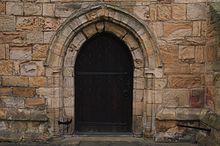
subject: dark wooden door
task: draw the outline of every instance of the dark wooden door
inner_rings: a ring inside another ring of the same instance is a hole
[[[94,36],[85,42],[81,48],[76,60],[75,69],[75,124],[76,124],[75,128],[76,132],[98,133],[101,132],[131,132],[132,122],[132,99],[133,77],[133,64],[132,57],[128,48],[121,40],[114,35],[109,33],[99,33]]]

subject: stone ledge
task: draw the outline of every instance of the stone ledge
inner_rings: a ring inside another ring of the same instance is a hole
[[[189,120],[193,121],[197,120],[201,120],[202,116],[203,118],[205,114],[206,114],[208,110],[203,108],[188,108],[182,107],[184,108],[178,107],[180,108],[164,108],[159,111],[156,115],[156,119],[159,120],[176,120],[180,121]]]

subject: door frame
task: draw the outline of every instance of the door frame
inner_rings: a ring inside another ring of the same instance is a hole
[[[155,127],[155,112],[149,112],[149,110],[153,110],[154,104],[154,96],[156,91],[153,86],[154,80],[156,78],[161,78],[163,74],[159,54],[158,48],[155,44],[156,40],[153,34],[147,26],[129,12],[113,6],[101,3],[100,4],[96,4],[81,10],[67,18],[54,36],[49,47],[47,58],[45,62],[46,70],[46,75],[49,79],[48,86],[41,90],[47,92],[48,108],[48,115],[50,128],[49,131],[52,135],[74,134],[74,123],[68,127],[69,131],[65,132],[66,127],[62,125],[58,125],[58,121],[67,121],[74,118],[74,88],[74,69],[75,61],[78,51],[83,43],[90,37],[98,32],[105,31],[113,33],[124,41],[129,48],[132,55],[134,64],[133,83],[133,103],[132,130],[135,135],[141,135],[145,133],[154,133]],[[149,104],[147,99],[152,102]]]
[[[107,32],[100,32],[102,33],[97,33],[89,39],[82,45],[76,58],[75,67],[75,74],[79,72],[80,72],[79,68],[84,69],[89,66],[81,66],[84,64],[82,64],[80,59],[84,59],[79,54],[83,55],[84,54],[89,55],[89,53],[84,51],[86,50],[81,51],[81,49],[85,49],[88,51],[93,52],[93,59],[96,59],[96,53],[100,53],[101,50],[97,50],[97,48],[94,48],[94,52],[91,45],[91,43],[94,44],[93,41],[100,40],[102,37],[107,38],[112,40],[112,43],[116,43],[114,48],[110,47],[107,54],[101,54],[101,56],[105,55],[112,54],[110,58],[112,60],[114,60],[113,56],[117,56],[116,53],[122,54],[121,55],[121,56],[116,59],[120,59],[121,60],[116,61],[121,65],[118,69],[122,67],[123,68],[123,72],[123,74],[125,70],[127,74],[123,75],[123,79],[126,75],[126,81],[128,80],[129,85],[125,82],[121,81],[119,82],[124,86],[128,86],[127,91],[129,96],[130,97],[125,99],[128,101],[128,105],[125,105],[124,99],[121,95],[119,98],[121,102],[120,108],[125,107],[130,108],[125,110],[126,112],[119,116],[122,119],[119,121],[123,120],[122,116],[127,115],[125,119],[127,119],[125,123],[129,126],[125,132],[119,131],[108,131],[104,132],[105,133],[131,133],[132,125],[132,114],[133,92],[133,73],[134,68],[133,59],[129,49],[127,45],[119,38],[115,35],[111,33]],[[80,121],[76,118],[79,118],[80,113],[77,104],[79,104],[80,94],[81,96],[80,91],[77,91],[79,85],[76,84],[80,81],[76,79],[80,76],[75,75],[75,81],[74,85],[75,89],[75,115],[74,120],[76,124]],[[87,132],[77,131],[79,125],[75,124],[75,131],[78,133],[92,134],[97,133],[103,133],[103,132]],[[118,65],[116,64],[115,63],[112,67],[112,61],[109,67],[106,63],[104,69],[107,65],[107,68],[113,68],[113,70],[117,69]],[[82,102],[83,103],[87,104],[90,102],[80,100],[82,105],[80,106],[83,106]],[[94,107],[99,107],[100,102],[95,102],[96,106]],[[127,61],[123,61],[124,65],[119,62],[122,62],[121,58],[123,58]],[[123,93],[125,89],[123,88],[118,94]],[[97,63],[96,66],[94,63],[93,68],[97,67]],[[102,43],[104,40],[102,39],[103,40],[98,42]],[[91,76],[89,77],[94,77],[94,74]],[[88,57],[87,60],[86,62],[88,62]],[[115,75],[113,76],[110,77],[115,77]],[[96,89],[94,88],[93,92]],[[118,49],[122,49],[121,51]],[[115,72],[119,73],[119,71]],[[94,96],[94,100],[96,99]],[[122,127],[120,128],[124,128],[126,127]],[[90,43],[90,44],[89,46],[88,43]],[[89,71],[85,72],[88,73]],[[109,73],[108,71],[105,72]],[[122,71],[120,71],[121,74],[122,72]],[[102,117],[102,115],[99,116]],[[90,112],[89,110],[88,113]]]

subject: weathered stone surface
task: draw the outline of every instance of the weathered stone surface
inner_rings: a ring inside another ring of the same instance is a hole
[[[0,108],[0,119],[5,119],[6,117],[6,109],[4,108]]]
[[[26,98],[24,101],[26,107],[36,107],[45,106],[45,102],[46,104],[45,99],[41,98]]]
[[[158,20],[170,20],[171,18],[171,13],[172,15],[171,10],[171,6],[169,5],[159,5],[157,6]]]
[[[44,74],[45,70],[43,66],[43,62],[41,61],[31,61],[29,62],[21,63],[20,65],[21,75],[32,76],[40,76],[45,74],[45,72]]]
[[[155,89],[162,89],[166,87],[167,85],[167,79],[166,78],[163,78],[159,79],[155,79]]]
[[[190,97],[190,106],[196,108],[202,108],[204,105],[205,92],[203,88],[201,89],[193,89],[192,91],[192,95]]]
[[[9,97],[7,98],[2,98],[1,100],[4,105],[3,107],[12,108],[24,108],[24,102],[23,98]]]
[[[201,36],[202,30],[202,21],[194,21],[193,24],[193,31],[192,35],[195,36]]]
[[[190,73],[190,68],[189,64],[185,63],[173,63],[171,64],[165,64],[164,67],[164,73],[168,74],[172,74],[185,73]],[[178,67],[178,71],[177,69]]]
[[[32,58],[32,51],[31,47],[11,47],[10,50],[10,59],[19,60],[31,60]]]
[[[2,85],[5,86],[28,86],[28,77],[16,76],[4,76],[2,80]]]
[[[47,84],[47,79],[44,77],[29,77],[29,86],[34,87],[45,87]]]
[[[161,58],[164,63],[174,63],[178,61],[178,47],[176,46],[160,46],[160,52]]]
[[[50,31],[48,32],[44,32],[44,43],[48,43],[49,44],[51,42],[55,35],[55,32],[54,31]]]
[[[39,110],[31,110],[30,114],[31,112],[30,116],[30,120],[35,121],[48,121],[48,119],[46,111],[42,110],[41,111]]]
[[[24,15],[42,15],[43,9],[43,7],[42,3],[24,3]]]
[[[176,5],[172,5],[172,18],[176,20],[185,20],[186,18],[186,5],[184,4],[174,4]]]
[[[11,88],[7,88],[6,86],[6,88],[4,87],[2,88],[0,88],[0,95],[4,95],[9,96],[12,94],[12,89]]]
[[[33,46],[33,54],[32,55],[33,59],[41,60],[45,60],[47,56],[47,52],[49,47],[48,46],[48,45],[41,44],[37,44]]]
[[[39,31],[34,31],[27,33],[27,43],[31,44],[34,43],[43,43],[43,32]]]
[[[113,32],[120,38],[124,37],[126,33],[126,30],[115,24],[107,22],[105,22],[105,30],[111,32]]]
[[[150,14],[149,10],[150,12],[149,6],[135,6],[133,9],[134,14],[135,14],[140,18],[143,20],[148,20]]]
[[[25,39],[25,34],[22,32],[0,32],[0,43],[24,43]]]
[[[191,63],[190,68],[191,73],[204,73],[205,71],[205,65],[203,64],[192,64]]]
[[[15,17],[13,16],[9,16],[5,15],[7,16],[1,15],[0,18],[0,23],[1,21],[0,26],[0,31],[15,31]]]
[[[6,5],[6,14],[9,15],[23,15],[23,11],[24,7],[23,9],[23,3],[19,2],[7,2]]]
[[[44,22],[43,18],[39,17],[17,17],[16,28],[18,30],[33,30],[37,31],[38,30],[42,30],[43,28]]]
[[[187,4],[187,19],[190,20],[202,20],[206,19],[207,15],[206,12],[207,14],[207,8],[205,3],[197,3],[195,4]]]
[[[195,49],[195,61],[199,63],[203,63],[205,60],[204,53],[205,47],[203,46],[196,46]],[[207,53],[209,53],[208,51]]]
[[[176,23],[172,22],[173,23],[169,22],[168,23],[164,23],[164,36],[180,36],[178,37],[183,36],[190,36],[192,32],[192,24],[188,22],[174,22]]]
[[[195,50],[194,46],[179,46],[179,59],[183,60],[184,61],[193,61],[195,58]]]
[[[6,10],[6,3],[4,2],[0,2],[0,14],[5,14]]]
[[[0,59],[5,59],[6,57],[6,50],[8,47],[8,45],[4,44],[0,44],[0,50],[1,54],[0,55]]]
[[[155,31],[156,36],[159,37],[163,36],[163,23],[161,22],[153,22],[151,23],[154,33]]]
[[[5,60],[1,60],[0,63],[0,68],[1,72],[0,70],[0,75],[12,75],[13,73],[13,62],[11,61]]]
[[[66,3],[62,4],[56,5],[55,10],[55,16],[58,17],[67,17],[72,14],[72,13],[78,9],[82,8],[81,7],[81,4],[79,3]]]
[[[189,90],[185,89],[166,89],[164,90],[163,91],[163,95],[162,93],[163,101],[164,105],[166,105],[166,107],[176,107],[180,106],[189,107],[189,92],[190,94]]]
[[[55,15],[55,4],[51,4],[45,3],[43,5],[43,16],[49,16],[54,17]]]
[[[201,77],[199,76],[187,75],[184,75],[180,76],[172,76],[168,77],[168,83],[169,87],[178,88],[185,88],[200,87],[202,84],[203,86],[203,81]]]
[[[29,120],[30,118],[29,119],[30,115],[30,110],[25,109],[21,109],[11,108],[11,109],[7,111],[7,113],[6,118],[10,120]]]
[[[57,30],[60,24],[59,20],[55,18],[45,18],[44,20],[44,24],[43,29],[47,31],[56,30]]]
[[[35,89],[34,88],[30,88],[16,87],[18,88],[13,88],[13,95],[16,97],[31,97],[35,96]]]
[[[150,20],[155,21],[157,18],[157,9],[156,5],[150,5]]]

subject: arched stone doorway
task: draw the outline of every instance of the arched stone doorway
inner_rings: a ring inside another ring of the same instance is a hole
[[[51,133],[55,135],[58,134],[73,134],[76,125],[74,121],[75,117],[75,89],[74,85],[75,73],[75,62],[79,51],[82,45],[94,35],[101,32],[109,32],[115,35],[127,45],[132,56],[133,64],[134,68],[133,73],[133,85],[132,90],[133,94],[132,109],[132,127],[131,131],[135,134],[143,134],[143,132],[147,127],[150,131],[154,126],[151,119],[155,116],[153,112],[149,121],[146,114],[147,107],[145,103],[147,96],[151,96],[148,91],[148,89],[152,90],[151,83],[147,82],[149,76],[151,78],[157,68],[161,66],[161,63],[158,54],[157,48],[154,42],[153,36],[150,32],[147,26],[133,16],[126,12],[115,7],[103,4],[97,4],[99,5],[94,5],[80,11],[66,20],[62,26],[59,29],[50,46],[49,55],[46,61],[47,69],[47,76],[53,79],[54,86],[50,88],[52,95],[48,100],[49,101],[48,106],[49,117],[51,126]],[[71,118],[71,124],[67,126],[59,125],[57,121],[70,121]]]

